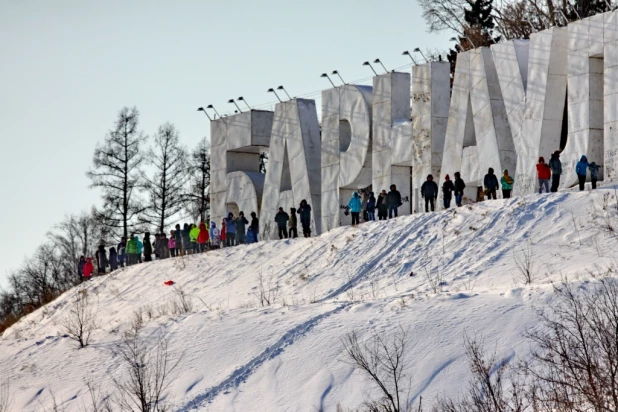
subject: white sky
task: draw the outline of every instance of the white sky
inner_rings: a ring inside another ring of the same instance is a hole
[[[416,48],[448,48],[450,34],[432,35],[426,33],[420,10],[415,0],[372,1],[315,0],[311,1],[255,0],[236,1],[188,0],[184,1],[0,0],[0,190],[2,197],[0,224],[4,235],[0,239],[0,282],[43,242],[46,232],[65,215],[86,210],[99,201],[98,192],[89,189],[85,171],[90,167],[94,148],[112,126],[119,108],[136,105],[140,111],[142,129],[150,136],[163,122],[170,121],[179,129],[182,142],[192,148],[209,130],[207,119],[196,108],[211,103],[221,112],[233,109],[227,100],[243,95],[251,106],[272,102],[274,97],[265,90],[283,84],[293,97],[326,88],[330,84],[318,75],[337,69],[348,82],[370,76],[371,71],[360,63],[380,57],[389,70],[411,62],[400,52]]]

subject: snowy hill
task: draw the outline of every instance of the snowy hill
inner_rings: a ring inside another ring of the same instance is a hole
[[[120,375],[122,366],[113,349],[137,312],[143,314],[147,336],[162,332],[169,340],[171,353],[181,357],[178,376],[165,393],[175,410],[236,411],[334,411],[337,405],[356,408],[374,388],[344,360],[341,338],[348,332],[390,331],[401,326],[411,332],[412,398],[429,405],[440,395],[458,395],[470,376],[462,343],[464,333],[483,336],[502,360],[525,358],[531,349],[521,333],[538,323],[535,311],[553,298],[551,283],[565,276],[574,281],[615,263],[616,241],[605,232],[606,216],[616,214],[615,186],[591,192],[564,192],[485,202],[444,212],[424,214],[336,229],[317,238],[266,242],[135,266],[98,278],[85,285],[91,304],[95,308],[99,326],[87,347],[79,350],[61,329],[80,288],[76,288],[7,329],[0,340],[0,368],[2,378],[9,378],[16,411],[52,410],[53,398],[67,411],[88,410],[89,396],[85,381],[96,383],[102,393],[115,390],[111,380]],[[515,263],[531,251],[533,284],[525,286]],[[185,292],[190,313],[178,313],[179,290]],[[177,282],[174,287],[163,285],[168,279]],[[272,303],[263,307],[260,302],[268,300]]]

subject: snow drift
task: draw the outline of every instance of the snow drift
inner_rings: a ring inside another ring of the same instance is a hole
[[[538,323],[535,309],[544,307],[553,297],[551,282],[567,277],[574,281],[614,264],[616,241],[609,233],[616,215],[616,188],[612,186],[589,192],[564,192],[485,202],[441,212],[415,215],[335,229],[317,238],[264,242],[125,268],[76,288],[7,329],[0,340],[0,375],[10,381],[16,411],[50,410],[54,399],[67,411],[87,410],[89,396],[85,381],[94,382],[104,395],[115,390],[111,380],[120,376],[123,367],[114,349],[137,312],[143,313],[147,337],[160,333],[169,339],[171,353],[180,359],[178,375],[164,395],[177,411],[286,411],[335,410],[338,404],[354,408],[375,391],[371,383],[344,361],[341,337],[353,330],[363,333],[392,330],[401,326],[410,331],[411,398],[430,406],[437,396],[459,394],[470,376],[462,343],[464,333],[480,335],[506,361],[527,357],[531,347],[521,334]],[[84,287],[99,324],[88,346],[80,350],[62,328],[72,302]],[[518,263],[531,256],[532,283],[525,286]],[[179,294],[184,294],[189,313],[179,309]],[[163,284],[173,279],[174,287]]]

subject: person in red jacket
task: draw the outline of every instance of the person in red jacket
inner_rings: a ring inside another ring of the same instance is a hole
[[[197,238],[198,247],[200,252],[204,252],[206,249],[209,239],[209,232],[204,222],[199,223],[199,234]]]
[[[83,276],[82,280],[84,281],[89,280],[94,270],[94,267],[92,263],[92,257],[88,257],[85,264],[84,263],[83,272]]]
[[[536,165],[537,173],[539,184],[539,194],[543,192],[543,187],[545,187],[545,192],[548,193],[549,191],[549,180],[551,176],[551,170],[549,166],[545,162],[543,157],[539,157],[538,164]]]

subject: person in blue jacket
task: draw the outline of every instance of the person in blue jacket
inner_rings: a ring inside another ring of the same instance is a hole
[[[583,192],[585,184],[586,179],[587,171],[589,165],[587,159],[586,155],[582,155],[579,162],[576,164],[576,168],[575,168],[577,176],[578,176],[579,184],[579,190]]]
[[[228,216],[226,219],[226,245],[231,247],[236,245],[236,220],[232,212],[228,212]]]
[[[361,209],[362,203],[362,202],[359,196],[358,192],[354,192],[354,193],[348,204],[352,217],[352,225],[355,225],[359,223],[359,217]]]

